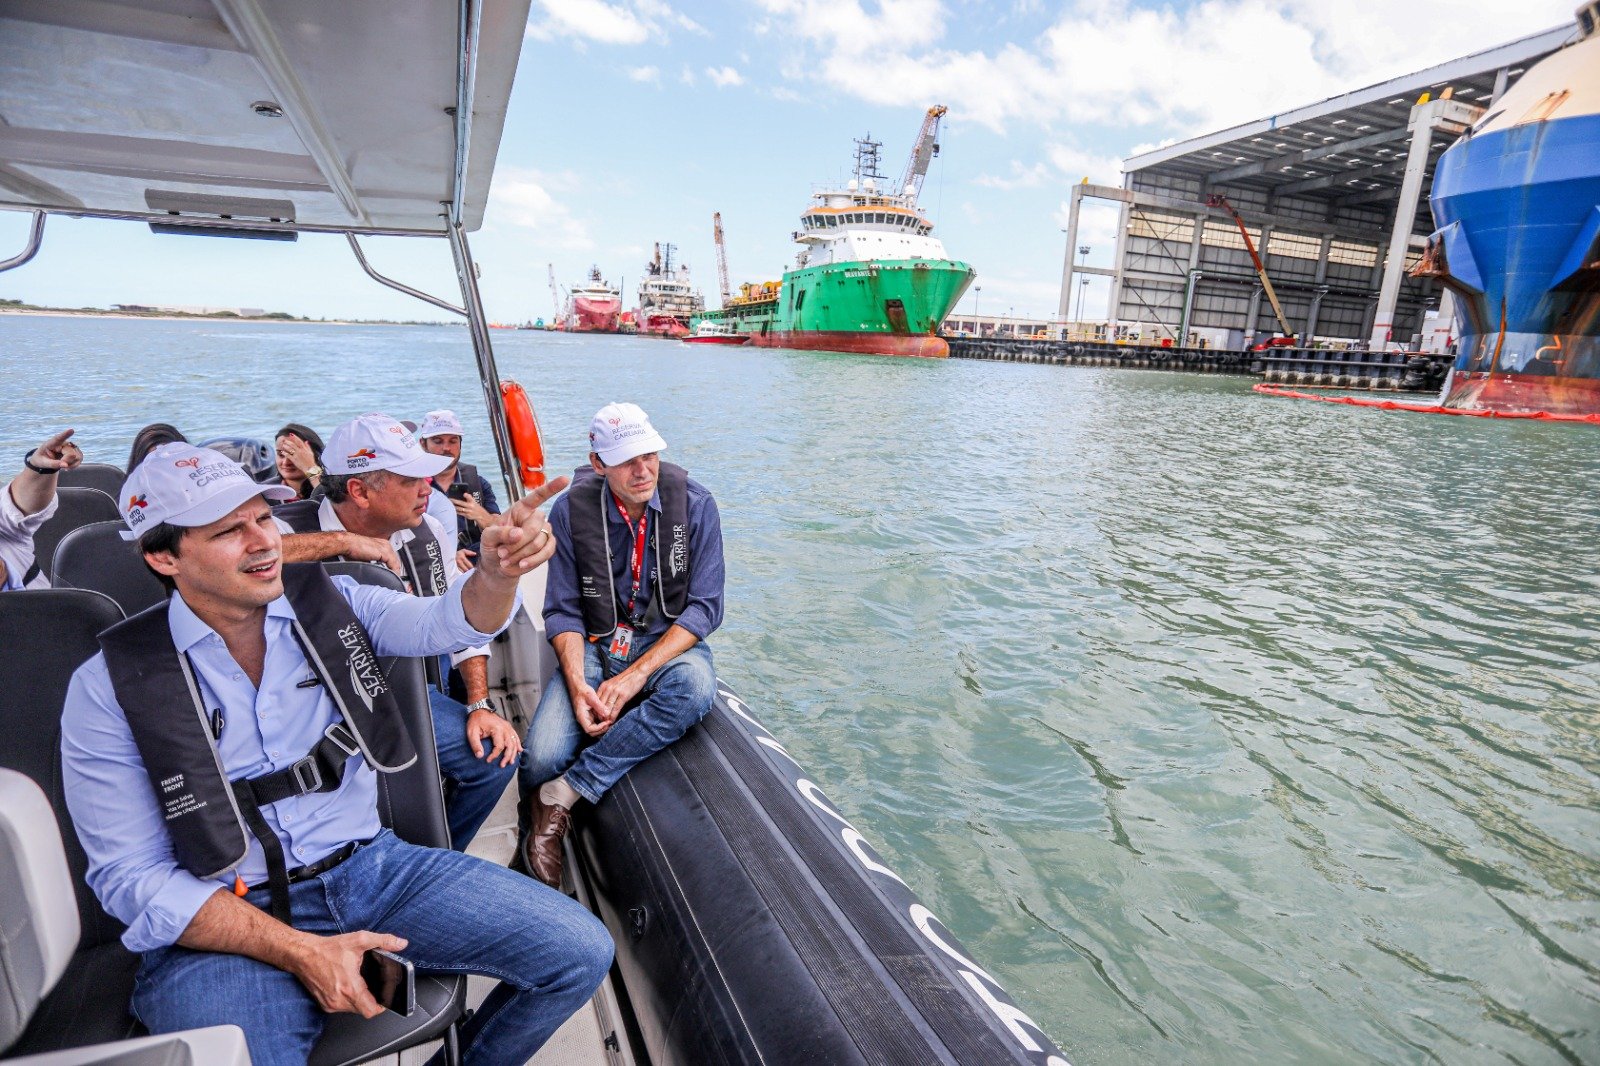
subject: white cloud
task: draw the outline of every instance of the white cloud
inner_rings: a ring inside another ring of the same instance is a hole
[[[706,76],[719,88],[738,86],[744,84],[744,78],[737,70],[729,66],[717,67],[706,67],[705,72]]]
[[[531,17],[526,32],[529,37],[546,41],[570,37],[581,43],[591,41],[603,44],[632,45],[665,40],[673,27],[701,34],[707,32],[698,23],[659,0],[624,0],[614,3],[603,0],[537,0],[537,7],[542,16]]]
[[[1010,190],[1037,187],[1053,177],[1051,170],[1043,163],[1037,163],[1031,166],[1024,166],[1020,161],[1012,160],[1009,165],[1009,175],[979,174],[972,182],[979,186]]]
[[[557,197],[556,193],[576,190],[581,184],[577,176],[569,173],[547,173],[531,169],[501,166],[495,172],[485,216],[498,225],[527,228],[550,247],[580,251],[593,248],[595,243],[585,224],[574,216]]]
[[[636,82],[659,84],[660,80],[660,72],[658,67],[648,65],[644,66],[629,68],[628,73],[629,78]]]
[[[688,65],[682,67],[679,77],[679,81],[686,85],[694,85],[697,79],[695,73]]]
[[[759,0],[772,31],[808,45],[805,69],[825,83],[868,102],[885,105],[941,102],[952,106],[952,118],[974,121],[998,132],[1019,123],[1049,126],[1062,121],[1120,127],[1139,125],[1191,133],[1254,119],[1570,21],[1570,0],[1484,0],[1451,8],[1446,18],[1436,4],[1398,5],[1386,0],[1207,0],[1182,10],[1128,0],[1076,0],[1026,46],[1010,43],[988,50],[963,50],[945,45],[946,10],[938,0],[885,0],[869,11],[857,0]]]

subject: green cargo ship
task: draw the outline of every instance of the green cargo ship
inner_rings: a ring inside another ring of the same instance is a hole
[[[781,281],[745,285],[718,310],[705,312],[696,319],[723,323],[757,346],[944,358],[949,347],[938,334],[939,326],[976,276],[971,265],[947,258],[942,243],[932,235],[933,224],[916,205],[921,182],[938,147],[934,139],[944,107],[930,108],[898,192],[880,191],[877,164],[878,142],[857,140],[856,175],[844,188],[816,192],[793,239],[802,246],[794,268],[785,272]]]

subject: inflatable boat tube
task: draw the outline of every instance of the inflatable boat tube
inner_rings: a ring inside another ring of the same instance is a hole
[[[1020,1064],[1066,1066],[1066,1058],[863,839],[727,685],[720,681],[713,711],[678,743],[636,767],[577,823],[574,844],[587,887],[617,946],[617,966],[652,1066],[719,1064]]]

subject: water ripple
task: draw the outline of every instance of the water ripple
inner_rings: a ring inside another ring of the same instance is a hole
[[[588,414],[609,400],[634,399],[654,414],[678,460],[719,495],[728,543],[730,612],[715,644],[720,668],[850,817],[1077,1062],[1600,1062],[1600,662],[1593,652],[1600,597],[1592,534],[1600,520],[1600,448],[1592,428],[1425,418],[1260,400],[1239,379],[777,352],[693,351],[671,343],[497,333],[502,371],[530,386],[557,470],[579,464]],[[89,455],[119,463],[134,429],[157,418],[195,435],[268,431],[289,418],[323,428],[366,408],[410,416],[444,405],[464,415],[471,458],[488,463],[487,441],[464,331],[22,320],[0,317],[9,381],[24,382],[0,454],[17,454],[62,421],[79,425]]]

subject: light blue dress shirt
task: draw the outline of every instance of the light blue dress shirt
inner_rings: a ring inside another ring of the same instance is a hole
[[[203,904],[220,887],[232,888],[233,873],[204,882],[177,864],[155,793],[114,690],[104,655],[99,653],[74,672],[64,705],[61,747],[66,800],[88,859],[87,882],[108,912],[129,926],[122,943],[140,953],[175,943]],[[223,719],[219,750],[228,779],[252,777],[286,767],[307,754],[339,713],[322,686],[297,687],[313,675],[291,630],[292,608],[282,595],[266,607],[266,649],[262,688],[256,690],[217,634],[174,593],[168,615],[175,647],[193,661],[207,710],[220,709]],[[476,631],[465,619],[459,581],[443,597],[422,598],[337,577],[333,579],[381,655],[424,656],[489,642],[495,634]],[[375,770],[355,756],[337,790],[291,798],[262,809],[264,817],[281,839],[290,868],[315,862],[352,841],[369,839],[379,831]],[[260,844],[252,838],[249,853],[237,872],[248,885],[264,882],[268,873]]]

